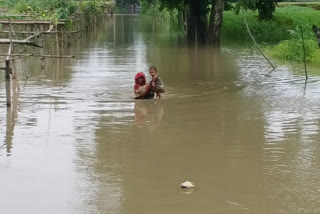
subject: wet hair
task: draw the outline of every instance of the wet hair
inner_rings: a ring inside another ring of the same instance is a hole
[[[157,68],[154,66],[150,66],[149,69],[149,71],[152,70],[156,71],[157,74]]]

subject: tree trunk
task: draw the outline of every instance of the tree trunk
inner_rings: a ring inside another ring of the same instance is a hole
[[[218,47],[220,46],[221,34],[222,24],[223,18],[224,4],[224,0],[211,0],[212,4],[209,27],[207,37],[207,43],[212,45]]]
[[[195,35],[196,29],[195,31],[196,26],[195,25],[195,21],[192,16],[191,11],[191,9],[189,8],[187,8],[186,13],[187,32],[187,40],[190,41],[195,41]]]
[[[207,23],[206,12],[201,1],[194,1],[192,2],[191,2],[187,11],[187,40],[190,41],[203,44],[205,43],[207,27]]]

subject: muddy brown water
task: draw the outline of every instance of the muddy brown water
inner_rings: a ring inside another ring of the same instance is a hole
[[[251,44],[232,44],[225,41],[221,53],[213,49],[185,45],[165,24],[157,23],[134,16],[114,16],[112,20],[105,23],[95,32],[91,32],[74,45],[69,52],[78,56],[75,60],[46,61],[47,68],[42,70],[38,60],[28,60],[27,65],[29,79],[25,82],[21,73],[19,97],[9,112],[5,106],[4,75],[0,76],[0,198],[0,212],[6,214],[26,213],[41,214],[121,213],[125,214],[158,213],[228,213],[232,214],[251,213],[267,214],[274,213],[320,213],[320,207],[320,113],[320,79],[316,74],[320,67],[310,67],[311,75],[305,88],[303,65],[277,62],[277,69],[271,73],[267,64]],[[133,101],[132,96],[134,74],[140,71],[146,72],[149,65],[158,65],[160,75],[165,83],[167,92],[161,100]],[[187,180],[193,181],[196,186],[193,190],[182,191],[178,184]]]

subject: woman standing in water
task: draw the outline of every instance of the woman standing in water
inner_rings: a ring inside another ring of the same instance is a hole
[[[150,85],[148,84],[146,84],[146,78],[143,72],[140,72],[136,74],[135,79],[134,91],[135,95],[135,99],[151,99],[155,96],[154,95],[150,90]]]

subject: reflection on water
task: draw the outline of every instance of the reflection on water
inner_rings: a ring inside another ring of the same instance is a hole
[[[319,159],[319,130],[320,78],[316,76],[315,67],[306,89],[304,83],[303,65],[292,65],[279,62],[276,70],[270,74],[268,65],[258,53],[243,45],[226,44],[221,51],[210,48],[185,46],[164,23],[157,23],[134,16],[115,16],[98,30],[90,33],[75,43],[67,53],[77,55],[77,59],[45,60],[45,70],[38,59],[29,59],[26,63],[29,79],[23,82],[24,73],[20,73],[20,92],[13,94],[13,108],[0,107],[0,205],[2,213],[209,213],[319,213],[320,189],[318,176],[320,172]],[[161,100],[133,100],[133,77],[138,72],[147,72],[149,65],[156,65],[166,86],[166,92]],[[197,185],[192,193],[180,191],[179,184],[186,180],[192,180]],[[4,77],[0,75],[0,102],[5,103]]]
[[[137,100],[135,103],[134,110],[135,116],[134,120],[135,126],[143,129],[147,131],[155,132],[156,130],[160,125],[161,120],[164,114],[164,108],[163,108],[161,100],[153,101]]]

